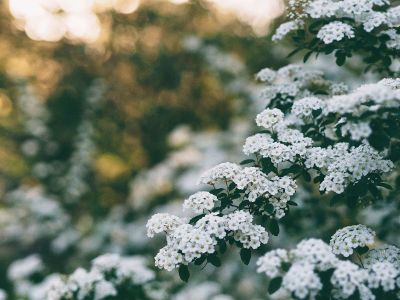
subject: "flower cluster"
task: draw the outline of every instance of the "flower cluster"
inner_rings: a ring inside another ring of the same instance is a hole
[[[93,299],[93,300],[110,299],[120,299],[120,298],[136,296],[142,299],[146,299],[146,285],[150,283],[155,277],[154,272],[147,267],[145,262],[142,257],[124,257],[114,254],[105,254],[95,259],[92,264],[92,268],[88,271],[82,268],[77,269],[65,279],[60,277],[51,284],[46,292],[47,299],[58,300]]]
[[[226,162],[218,165],[210,169],[203,174],[202,175],[200,179],[199,183],[204,184],[214,184],[218,183],[222,181],[232,181],[234,177],[238,172],[240,170],[240,166],[236,164],[228,162]]]
[[[388,172],[393,168],[393,164],[390,160],[386,160],[374,149],[370,146],[365,144],[354,148],[349,148],[347,144],[343,143],[339,143],[333,147],[325,150],[325,154],[319,158],[315,156],[324,152],[324,150],[318,148],[315,152],[314,149],[309,150],[310,155],[307,159],[306,164],[310,166],[311,165],[326,167],[326,176],[320,186],[320,190],[333,191],[338,194],[342,193],[347,186],[351,183],[355,183],[365,176],[372,173],[384,173]],[[327,164],[321,163],[321,159],[324,159]]]
[[[214,206],[218,199],[216,196],[208,192],[197,192],[184,201],[183,206],[184,209],[190,209],[197,213],[201,213],[205,210],[211,210]]]
[[[219,239],[223,239],[228,236],[232,237],[236,241],[240,243],[245,248],[257,249],[260,245],[268,242],[268,234],[263,227],[252,223],[253,217],[249,212],[239,210],[224,216],[219,216],[215,213],[209,214],[197,221],[194,225],[188,224],[184,224],[180,225],[171,231],[167,232],[167,245],[159,251],[155,258],[155,263],[157,267],[170,271],[182,264],[188,264],[204,255],[210,255],[216,252],[216,247]],[[162,224],[153,226],[160,228],[165,225]],[[151,223],[154,224],[155,219],[150,219]],[[154,231],[151,231],[147,234],[152,235]],[[147,227],[151,229],[153,225]]]
[[[293,250],[276,249],[267,253],[258,260],[258,273],[264,273],[271,279],[282,278],[279,288],[291,294],[294,299],[314,299],[323,292],[325,296],[334,299],[347,299],[358,293],[360,300],[378,300],[377,295],[382,295],[380,290],[389,293],[398,292],[400,288],[400,269],[390,261],[396,252],[399,260],[397,247],[390,248],[391,255],[386,259],[381,255],[379,261],[373,261],[371,265],[358,265],[348,260],[341,260],[334,253],[342,255],[321,240],[315,239],[302,240]],[[364,228],[367,232],[359,230],[360,235],[354,234],[347,234],[344,238],[349,248],[353,248],[364,245],[370,242],[372,231],[364,226],[358,224],[358,228]],[[336,239],[336,233],[331,239]],[[340,233],[349,229],[344,228]],[[276,291],[276,285],[273,290]]]
[[[333,253],[342,255],[346,257],[350,256],[358,247],[364,247],[369,245],[374,242],[375,233],[370,229],[364,225],[355,225],[351,226],[348,226],[338,230],[331,238],[330,244]]]
[[[352,51],[366,50],[369,56],[365,61],[371,63],[382,61],[385,67],[389,67],[391,63],[390,59],[385,61],[385,57],[399,58],[399,54],[392,50],[398,48],[399,34],[396,30],[399,25],[400,13],[399,6],[391,5],[390,1],[384,0],[380,1],[370,0],[364,0],[360,1],[352,0],[336,0],[332,1],[324,0],[308,0],[306,1],[289,1],[289,14],[290,20],[280,25],[273,37],[273,41],[281,40],[289,35],[295,37],[293,40],[299,49],[306,49],[310,50],[310,54],[313,52],[320,52],[328,54],[337,49],[336,55],[338,65],[342,65],[348,57],[352,56]],[[371,51],[371,47],[381,47],[383,48],[382,52],[376,55]],[[308,32],[310,37],[315,37],[308,40],[304,39]],[[360,47],[360,43],[365,43],[365,46]],[[384,36],[381,40],[377,38]],[[335,48],[330,47],[334,45]]]
[[[29,188],[24,186],[9,192],[5,197],[9,207],[0,211],[0,235],[2,244],[15,243],[27,246],[32,244],[40,240],[43,241],[47,240],[50,241],[56,238],[70,226],[70,218],[56,199],[46,196],[40,188]]]
[[[324,79],[323,73],[312,69],[308,69],[300,65],[293,64],[283,67],[277,71],[267,68],[263,69],[256,75],[256,79],[266,83],[267,85],[262,91],[260,96],[265,103],[270,107],[276,107],[278,108],[285,107],[292,102],[295,98],[297,99],[312,96],[314,91],[324,91],[328,94],[342,94],[348,91],[346,84],[335,84],[328,80]]]
[[[277,109],[266,109],[259,114],[258,114],[256,118],[256,122],[258,126],[263,127],[268,130],[273,130],[275,126],[283,120],[284,115],[281,110]]]
[[[181,225],[184,224],[184,220],[176,216],[171,215],[166,213],[157,213],[159,214],[154,214],[149,220],[146,225],[147,231],[147,235],[152,238],[155,234],[159,233],[164,232],[168,233],[173,231]]]
[[[353,28],[349,25],[345,23],[339,21],[335,21],[328,24],[322,27],[319,31],[317,35],[317,39],[318,38],[324,42],[325,44],[329,44],[335,41],[340,41],[344,38],[350,38],[348,39],[354,38],[355,34]]]

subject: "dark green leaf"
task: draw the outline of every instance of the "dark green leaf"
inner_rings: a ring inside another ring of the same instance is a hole
[[[207,261],[209,262],[213,265],[217,267],[220,267],[221,265],[221,261],[219,257],[215,254],[208,256]]]
[[[279,235],[279,226],[278,222],[274,219],[271,219],[269,222],[268,227],[272,235],[277,236]]]
[[[356,248],[357,253],[361,255],[362,255],[368,252],[369,250],[370,249],[366,246],[362,247],[360,247]]]
[[[200,215],[193,217],[189,222],[190,224],[194,224],[199,220],[205,216],[207,214],[200,214]]]
[[[244,165],[253,163],[256,161],[253,159],[247,159],[242,161],[241,160],[240,165]]]
[[[194,261],[195,266],[196,265],[200,265],[206,260],[206,256],[204,255]]]
[[[251,254],[252,254],[250,249],[248,249],[242,248],[240,252],[240,256],[242,261],[245,265],[248,265],[251,259]]]
[[[270,281],[268,289],[268,293],[271,294],[275,293],[281,286],[282,282],[282,278],[280,277],[276,277]]]
[[[189,271],[188,266],[181,264],[178,271],[179,272],[179,276],[182,281],[187,282],[188,282],[190,276],[190,272]]]

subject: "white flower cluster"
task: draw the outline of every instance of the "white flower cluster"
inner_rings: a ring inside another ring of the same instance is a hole
[[[243,151],[246,155],[255,154],[259,154],[263,157],[270,158],[273,164],[277,165],[283,162],[294,162],[296,157],[302,157],[306,154],[307,150],[313,143],[313,139],[304,136],[299,130],[288,128],[286,122],[282,121],[274,126],[277,133],[277,142],[268,134],[257,134],[246,139],[243,149]]]
[[[395,267],[394,265],[387,261],[385,262],[377,262],[373,264],[370,269],[368,280],[368,287],[376,289],[380,287],[386,292],[394,290],[396,287],[396,285],[400,287],[400,269]],[[396,278],[399,278],[399,279],[396,283]]]
[[[205,210],[209,210],[213,209],[215,204],[218,200],[218,198],[214,195],[208,192],[207,192],[201,191],[203,192],[198,192],[192,195],[187,199],[185,200],[183,204],[183,208],[186,210],[192,210],[197,213],[201,213]]]
[[[0,244],[15,243],[25,246],[31,245],[39,240],[51,240],[59,236],[64,230],[70,226],[70,219],[66,212],[56,199],[51,198],[44,194],[40,188],[29,188],[23,186],[6,194],[6,199],[8,207],[0,210]]]
[[[176,216],[168,214],[169,213],[157,213],[152,216],[148,221],[146,225],[147,231],[147,235],[150,237],[154,237],[155,234],[163,232],[169,233],[175,230],[176,228],[185,223],[184,220]]]
[[[317,271],[324,271],[336,265],[338,260],[335,255],[331,253],[329,245],[320,240],[314,239],[303,240],[295,249],[288,252],[283,249],[272,250],[266,254],[257,261],[258,269],[256,271],[264,273],[271,278],[279,277],[283,276],[282,284],[282,288],[294,294],[295,298],[302,299],[308,298],[313,299],[323,287],[321,281],[316,272]],[[283,263],[290,266],[289,270],[285,271],[282,269]]]
[[[182,224],[172,231],[167,233],[167,245],[161,249],[155,257],[155,265],[161,269],[165,269],[170,271],[182,264],[187,264],[200,257],[205,254],[212,254],[216,251],[217,239],[222,239],[229,235],[242,244],[244,248],[250,248],[257,249],[260,245],[268,243],[268,234],[263,227],[252,223],[254,217],[248,212],[239,210],[224,216],[219,216],[215,213],[209,214],[202,218],[193,225],[187,224]]]
[[[318,38],[321,40],[326,44],[330,44],[335,41],[340,41],[344,39],[345,37],[349,39],[354,38],[355,34],[353,28],[349,25],[345,23],[339,21],[335,21],[323,26],[319,31],[317,35],[317,39]]]
[[[320,190],[333,191],[338,194],[342,193],[347,185],[359,181],[364,176],[373,173],[385,173],[390,171],[393,167],[393,163],[389,160],[385,160],[377,151],[367,144],[365,144],[354,148],[350,148],[348,152],[338,156],[334,154],[335,159],[332,160],[327,167],[327,174],[320,186]]]
[[[315,110],[321,109],[323,108],[323,104],[322,100],[316,97],[308,97],[295,101],[292,107],[292,113],[299,117],[307,117],[311,116],[312,112]]]
[[[265,273],[268,277],[273,278],[282,277],[281,289],[290,293],[296,299],[314,299],[323,288],[325,284],[331,285],[332,291],[331,295],[332,299],[347,299],[358,292],[361,300],[379,300],[374,293],[376,289],[381,288],[386,292],[399,291],[400,285],[400,269],[394,264],[390,262],[394,253],[398,254],[399,249],[391,249],[387,260],[381,255],[379,261],[374,261],[372,265],[365,268],[346,260],[340,260],[334,253],[333,249],[321,240],[315,239],[308,239],[300,242],[295,249],[289,251],[282,249],[276,249],[267,253],[257,261],[258,269],[258,273]],[[354,235],[347,235],[344,243],[353,243],[354,241],[359,245],[360,237]],[[328,270],[332,270],[331,276],[328,283],[327,278],[319,277],[323,272]],[[365,241],[371,237],[361,237]]]
[[[358,225],[348,226],[338,230],[331,238],[330,243],[331,248],[333,253],[342,255],[345,257],[351,256],[356,248],[363,247],[370,245],[374,242],[375,232],[370,229],[364,225]]]
[[[40,257],[36,254],[32,254],[28,256],[28,257],[14,261],[9,267],[7,272],[7,276],[9,280],[13,283],[15,293],[22,296],[27,296],[31,291],[32,284],[30,280],[31,277],[42,273],[45,267]]]
[[[323,26],[316,36],[326,44],[341,40],[345,37],[353,39],[355,35],[354,28],[360,26],[368,33],[380,27],[389,28],[394,28],[398,26],[400,22],[400,10],[398,6],[383,9],[383,6],[391,2],[384,0],[380,1],[370,0],[336,0],[332,1],[324,0],[312,0],[308,1],[289,1],[289,16],[293,19],[281,25],[277,30],[273,38],[275,40],[281,40],[291,32],[302,28],[305,23],[306,19],[333,19],[331,22]],[[338,20],[344,18],[353,19],[354,27]]]
[[[370,267],[376,263],[381,262],[387,262],[393,265],[398,269],[400,269],[400,249],[392,245],[382,245],[382,246],[375,248],[371,250],[365,255],[363,260],[366,267]]]
[[[92,268],[88,271],[80,267],[65,279],[60,278],[47,288],[47,300],[79,300],[88,299],[99,300],[117,296],[119,287],[123,285],[133,288],[144,288],[144,286],[155,278],[154,272],[147,267],[145,261],[142,257],[130,256],[132,257],[122,257],[116,254],[106,254],[96,258],[93,262]]]
[[[311,298],[309,299],[314,299],[315,297],[322,288],[323,287],[319,277],[314,271],[312,264],[302,263],[294,263],[290,268],[283,278],[282,285],[284,288],[294,294],[294,296],[300,299]]]
[[[273,278],[283,275],[282,264],[289,262],[289,256],[288,252],[284,249],[275,249],[270,251],[263,256],[258,259],[257,263],[258,269],[257,267],[257,272],[261,273],[265,273],[268,277]]]
[[[300,65],[294,64],[283,67],[276,71],[266,68],[260,71],[256,76],[257,79],[266,83],[268,85],[261,91],[261,97],[265,104],[269,104],[272,99],[279,98],[289,103],[295,98],[299,99],[300,98],[308,97],[313,95],[311,90],[317,87],[321,90],[325,90],[334,94],[341,94],[347,91],[346,85],[342,84],[335,84],[325,79],[322,72],[306,68]]]
[[[277,218],[283,217],[287,208],[287,203],[292,195],[295,193],[297,186],[294,180],[288,176],[280,177],[275,176],[269,177],[256,167],[248,167],[243,169],[233,178],[233,182],[237,185],[238,189],[247,191],[247,197],[250,202],[254,202],[258,197],[263,196],[267,198],[269,202],[274,206],[275,211],[274,213]]]
[[[374,299],[372,294],[366,286],[365,284],[368,277],[368,273],[366,270],[362,269],[355,264],[349,261],[339,261],[336,266],[331,278],[331,282],[334,288],[332,293],[335,299],[346,299],[353,295],[358,288],[360,293],[361,299],[365,300],[370,299]]]
[[[388,172],[393,168],[393,164],[390,160],[386,160],[375,150],[371,146],[364,144],[357,147],[351,147],[346,143],[336,143],[333,147],[323,148],[317,147],[309,148],[306,155],[305,166],[308,168],[318,167],[320,171],[326,175],[320,186],[320,190],[333,191],[338,194],[342,193],[349,184],[359,181],[362,177],[372,173],[384,173]]]
[[[279,123],[283,121],[283,119],[284,115],[282,111],[278,109],[265,109],[265,110],[258,114],[256,118],[256,122],[258,126],[263,127],[268,130],[274,130],[275,126]]]
[[[386,46],[393,49],[400,50],[400,34],[397,33],[395,29],[391,29],[384,31],[380,34],[389,36],[390,40],[386,42]]]
[[[392,82],[396,80],[385,79],[375,83],[362,85],[351,93],[344,95],[336,96],[329,98],[325,101],[325,107],[323,111],[325,115],[332,113],[344,115],[345,114],[351,114],[358,116],[366,111],[370,111],[375,112],[382,107],[399,107],[400,93],[399,87]]]
[[[86,101],[83,113],[82,120],[77,129],[77,134],[74,141],[74,150],[70,158],[70,164],[65,176],[59,178],[59,183],[62,189],[67,202],[76,202],[87,192],[89,188],[86,182],[86,177],[88,174],[91,167],[92,160],[95,155],[96,147],[94,140],[95,129],[93,125],[93,119],[95,113],[104,100],[104,96],[106,89],[104,82],[101,80],[95,80],[86,92]]]
[[[240,166],[236,164],[228,162],[223,163],[219,164],[218,165],[208,170],[204,173],[201,175],[199,183],[204,184],[214,184],[218,183],[222,181],[232,181],[234,177],[238,172],[240,170]]]
[[[300,29],[302,25],[303,27],[303,22],[298,20],[294,20],[285,23],[280,26],[279,27],[276,31],[272,38],[273,41],[279,41],[281,40],[291,32]]]
[[[350,138],[354,141],[360,141],[370,136],[372,132],[372,130],[368,122],[363,122],[353,123],[349,122],[347,123],[341,127],[341,133],[343,136],[350,135]]]

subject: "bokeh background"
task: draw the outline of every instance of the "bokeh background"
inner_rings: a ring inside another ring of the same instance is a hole
[[[284,3],[280,0],[140,0],[7,0],[0,3],[0,288],[6,291],[11,299],[42,299],[38,290],[44,277],[52,273],[69,273],[80,266],[87,267],[95,256],[109,252],[145,256],[151,264],[161,240],[150,241],[145,234],[145,223],[152,213],[161,211],[181,214],[181,201],[190,193],[197,190],[196,182],[200,173],[212,165],[225,161],[240,161],[242,141],[254,130],[253,117],[266,104],[260,102],[258,95],[261,87],[254,79],[254,74],[265,66],[276,69],[290,63],[286,57],[291,48],[270,43],[269,34],[284,12]],[[166,299],[266,299],[266,286],[263,278],[255,273],[255,267],[245,267],[233,252],[226,255],[223,267],[194,271],[189,286],[182,284],[175,274],[159,273],[169,291]],[[294,218],[311,220],[317,215],[315,223],[287,223],[282,235],[273,242],[278,245],[297,241],[311,227],[317,236],[332,233],[325,226],[337,219],[337,212],[319,209],[315,199],[308,197],[313,210],[299,210]],[[8,267],[15,261],[28,257],[40,258],[43,266],[37,276],[21,284],[12,281],[7,274]],[[345,79],[358,70],[356,62],[344,71],[338,71],[329,60],[320,60],[314,64],[327,71],[328,77]]]

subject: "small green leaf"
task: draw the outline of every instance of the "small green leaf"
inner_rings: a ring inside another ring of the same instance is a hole
[[[240,256],[242,261],[245,265],[248,265],[251,259],[251,254],[252,256],[251,250],[249,249],[242,248],[240,252]]]
[[[268,289],[268,293],[271,294],[275,293],[281,286],[282,282],[282,278],[280,277],[276,277],[270,281]]]
[[[291,200],[290,199],[287,203],[290,205],[294,206],[298,206],[299,205],[295,202]]]
[[[362,255],[368,252],[369,250],[370,249],[366,246],[362,247],[360,247],[356,248],[357,253],[361,255]]]
[[[181,264],[178,271],[179,272],[179,276],[182,281],[187,282],[188,282],[190,275],[190,273],[187,265],[185,265]]]
[[[200,265],[205,261],[207,257],[204,255],[202,255],[202,256],[194,261],[195,266],[196,265]]]
[[[199,220],[205,216],[207,214],[200,214],[200,215],[193,217],[189,222],[190,224],[194,224]]]
[[[268,225],[268,227],[272,235],[277,236],[279,235],[279,226],[278,222],[275,219],[271,219]]]
[[[253,163],[256,161],[253,159],[247,159],[242,161],[241,160],[240,165],[244,165]]]
[[[207,261],[209,262],[213,265],[217,267],[220,267],[221,265],[221,261],[219,257],[215,254],[208,256]]]
[[[393,190],[393,187],[390,185],[386,183],[382,182],[378,183],[377,184],[377,185],[385,188],[391,190]]]
[[[217,241],[219,248],[219,250],[221,254],[225,253],[227,249],[227,246],[225,241],[221,239],[222,240],[218,240],[218,243]]]

